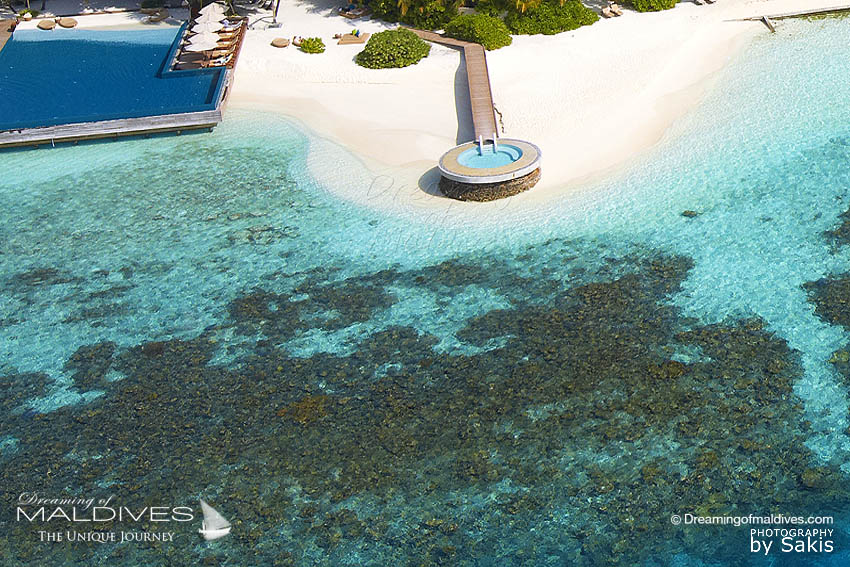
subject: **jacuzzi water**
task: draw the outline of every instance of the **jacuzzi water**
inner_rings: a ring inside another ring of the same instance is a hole
[[[850,563],[848,413],[850,266],[845,221],[850,203],[850,45],[846,21],[783,21],[778,34],[761,36],[725,71],[713,93],[646,158],[598,185],[568,192],[541,206],[505,201],[474,217],[455,202],[442,209],[375,208],[369,200],[398,203],[392,177],[377,176],[338,147],[303,132],[280,116],[235,111],[213,133],[0,154],[0,383],[0,488],[6,507],[0,517],[1,565],[348,565],[834,567]],[[107,525],[106,532],[172,532],[174,541],[83,543],[41,542],[39,531],[87,533],[83,523],[17,521],[13,506],[24,492],[45,497],[109,498],[114,507],[191,506],[193,522],[124,522]],[[232,534],[209,545],[198,540],[200,496],[234,523]],[[828,528],[831,533],[793,537],[790,551],[779,537],[750,533],[763,528]],[[750,517],[771,515],[802,517],[805,524],[754,524]],[[726,525],[696,524],[693,517],[732,518]]]
[[[463,152],[458,156],[457,160],[460,165],[477,169],[485,169],[501,167],[512,163],[516,161],[521,157],[523,153],[521,149],[513,145],[499,143],[496,148],[491,144],[484,144],[482,150],[476,143],[476,146]]]

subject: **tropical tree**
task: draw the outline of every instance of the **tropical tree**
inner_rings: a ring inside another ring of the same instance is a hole
[[[516,0],[516,7],[521,13],[525,13],[527,10],[536,8],[540,5],[542,0]],[[560,3],[562,6],[565,0],[560,0]]]

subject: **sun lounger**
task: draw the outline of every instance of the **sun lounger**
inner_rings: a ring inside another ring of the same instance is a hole
[[[222,67],[227,65],[233,58],[233,54],[230,54],[224,57],[220,57],[207,62],[201,64],[205,67]]]
[[[68,29],[76,27],[78,23],[74,18],[64,17],[59,19],[57,23],[60,27]]]
[[[612,10],[608,7],[607,6],[602,9],[602,13],[603,17],[607,18],[611,18],[616,17]]]
[[[234,53],[234,50],[231,49],[227,50],[216,50],[204,52],[187,52],[180,55],[178,62],[190,62],[201,61],[209,59],[215,59],[221,57],[225,57]]]
[[[369,33],[362,33],[358,36],[350,33],[342,36],[339,40],[337,45],[363,44],[367,41],[371,34]]]
[[[42,30],[53,30],[56,26],[56,22],[52,20],[44,19],[37,24],[37,27]]]
[[[163,10],[159,12],[148,17],[146,20],[147,23],[158,23],[163,21],[170,17],[170,13],[166,10]]]
[[[349,19],[356,19],[367,15],[370,11],[368,7],[358,7],[352,8],[349,7],[345,8],[339,8],[339,15]]]
[[[609,7],[611,11],[614,15],[619,17],[623,15],[623,12],[619,5],[615,3],[612,3]]]
[[[287,47],[290,43],[290,40],[286,38],[276,38],[272,40],[271,45],[274,47],[279,48],[283,48]]]
[[[242,34],[241,28],[234,30],[223,30],[216,32],[212,32],[217,34],[221,39],[228,40],[232,40],[237,38]],[[198,32],[189,31],[185,34],[187,38],[198,35]]]
[[[179,62],[174,66],[174,70],[191,70],[204,68],[203,67],[200,61],[198,62]]]

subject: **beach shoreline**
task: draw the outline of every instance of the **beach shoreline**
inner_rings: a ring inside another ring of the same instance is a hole
[[[533,202],[575,192],[623,169],[655,147],[676,121],[696,109],[730,61],[754,38],[768,30],[761,22],[742,20],[746,17],[834,5],[834,0],[732,0],[704,6],[681,2],[674,10],[644,14],[628,11],[624,16],[553,36],[514,36],[514,45],[487,53],[495,107],[502,115],[505,136],[529,140],[542,148],[542,181],[518,200]],[[325,4],[281,6],[282,29],[252,30],[247,37],[228,104],[236,108],[259,108],[288,115],[319,136],[347,148],[379,175],[389,172],[405,185],[420,184],[421,193],[410,206],[418,207],[446,199],[432,195],[435,176],[431,171],[444,151],[472,137],[460,52],[433,44],[429,56],[418,64],[404,69],[372,70],[360,68],[352,61],[360,46],[337,46],[329,37],[356,28],[371,33],[396,26],[373,20],[349,21],[333,14],[335,2]],[[296,35],[323,37],[328,47],[322,55],[305,54],[294,48],[277,49],[270,46],[271,38]],[[336,176],[319,180],[333,191]],[[343,189],[341,197],[361,201],[357,195]],[[392,209],[400,206],[395,195]],[[369,206],[381,205],[370,198]]]
[[[552,36],[514,36],[513,45],[487,53],[493,96],[503,136],[528,140],[542,149],[542,178],[534,189],[511,199],[516,202],[534,204],[566,196],[580,196],[600,181],[623,172],[658,146],[678,120],[697,109],[727,66],[757,36],[770,33],[761,22],[743,20],[761,15],[832,6],[836,0],[722,0],[706,7],[683,1],[675,9],[652,13],[626,12],[624,16]],[[248,31],[227,103],[230,108],[276,113],[289,118],[310,134],[313,144],[333,143],[349,152],[378,178],[388,178],[404,191],[385,191],[391,202],[353,186],[344,167],[327,167],[327,150],[308,155],[308,169],[319,183],[342,198],[374,208],[399,209],[445,207],[447,199],[438,193],[436,164],[444,152],[473,138],[465,71],[460,51],[434,44],[428,57],[415,65],[401,69],[372,70],[359,67],[352,61],[362,45],[337,46],[331,36],[356,29],[373,33],[397,26],[372,19],[350,21],[336,14],[338,0],[318,0],[308,3],[283,3],[277,16],[283,27]],[[80,16],[80,28],[148,27],[137,13]],[[272,38],[321,36],[328,46],[325,54],[305,54],[293,46],[281,50],[271,46]],[[154,26],[172,26],[189,14],[177,9],[169,21]],[[462,208],[492,209],[483,203],[462,203]],[[21,29],[35,28],[36,21],[21,23]]]

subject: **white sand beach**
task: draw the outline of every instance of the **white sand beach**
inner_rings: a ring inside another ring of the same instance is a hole
[[[541,183],[520,198],[531,201],[576,189],[620,167],[656,144],[675,120],[697,106],[720,69],[758,34],[769,33],[763,24],[741,18],[838,5],[836,0],[719,0],[715,4],[702,6],[682,1],[675,9],[657,13],[637,13],[627,9],[624,16],[554,36],[515,36],[512,46],[487,53],[494,103],[503,117],[504,135],[536,142],[543,152]],[[352,62],[361,45],[338,46],[331,36],[356,28],[368,33],[394,26],[371,20],[350,21],[333,13],[339,3],[282,3],[278,17],[283,28],[251,31],[246,40],[230,99],[231,107],[268,107],[293,117],[315,132],[350,149],[377,173],[390,172],[413,185],[452,146],[472,138],[460,52],[434,44],[430,55],[418,64],[404,69],[368,70]],[[328,48],[325,53],[311,56],[293,47],[279,49],[269,46],[273,37],[322,36]],[[417,195],[418,205],[428,202]]]

